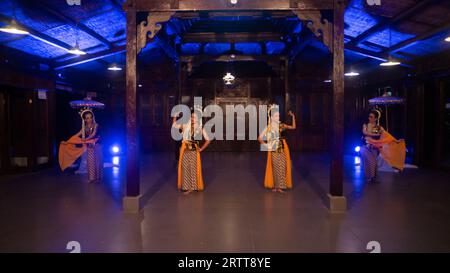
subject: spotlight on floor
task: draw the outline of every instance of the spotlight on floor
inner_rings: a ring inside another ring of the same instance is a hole
[[[361,147],[360,146],[356,146],[354,149],[355,152],[358,153],[360,152]]]
[[[355,156],[354,159],[354,165],[356,166],[360,166],[361,164],[361,158],[359,156]]]
[[[120,158],[119,156],[113,156],[112,161],[112,162],[114,166],[114,167],[118,167],[119,166]]]

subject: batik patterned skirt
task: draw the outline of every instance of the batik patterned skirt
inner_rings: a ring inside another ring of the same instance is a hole
[[[272,164],[273,174],[274,184],[275,188],[283,189],[287,189],[286,176],[286,164],[287,164],[286,160],[286,156],[284,152],[280,151],[281,152],[271,152],[272,158]]]
[[[182,187],[181,187],[183,191],[194,191],[198,190],[197,177],[197,152],[194,150],[185,150],[182,157],[181,168],[182,166]]]
[[[378,150],[371,145],[366,145],[362,147],[360,152],[365,175],[366,179],[371,179],[376,177],[377,173],[377,158],[379,153]]]
[[[88,145],[87,150],[87,159],[88,177],[88,181],[91,182],[98,182],[102,180],[103,176],[103,165],[102,148],[100,144],[95,144],[93,145]]]

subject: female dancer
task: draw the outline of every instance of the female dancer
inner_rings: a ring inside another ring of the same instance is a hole
[[[279,108],[271,107],[268,113],[269,120],[267,128],[262,132],[258,139],[258,140],[263,146],[261,147],[267,147],[268,154],[265,175],[264,186],[274,192],[284,193],[284,190],[292,188],[291,164],[289,148],[285,139],[282,134],[285,130],[289,129],[293,130],[296,129],[296,123],[295,116],[290,110],[288,114],[292,117],[292,124],[288,125],[280,122],[280,115],[278,109]]]
[[[184,124],[177,124],[175,116],[173,119],[173,127],[182,130],[182,136],[183,136],[178,165],[178,189],[183,191],[185,195],[187,195],[195,191],[204,191],[200,153],[204,151],[211,141],[202,126],[194,110],[192,111],[190,120]],[[204,137],[205,141],[200,148],[198,139],[202,139],[202,135]]]
[[[377,182],[376,178],[377,172],[377,158],[379,153],[379,149],[374,145],[373,146],[373,141],[379,140],[381,136],[385,129],[379,125],[379,120],[381,116],[381,112],[377,110],[372,110],[369,114],[368,123],[363,125],[362,131],[364,140],[365,140],[365,145],[362,147],[360,152],[365,175],[367,182]]]
[[[93,111],[88,108],[81,111],[82,125],[82,129],[67,141],[61,143],[59,153],[59,160],[61,168],[63,171],[70,166],[83,154],[87,151],[87,153],[88,183],[101,182],[103,175],[103,164],[102,147],[100,143],[99,130],[99,125],[96,123]],[[81,147],[77,147],[77,145],[81,145]]]

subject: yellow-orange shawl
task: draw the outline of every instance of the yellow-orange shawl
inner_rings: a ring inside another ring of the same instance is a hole
[[[86,144],[94,144],[98,140],[97,138],[84,141],[78,136],[72,136],[69,140],[60,142],[60,144],[58,157],[61,170],[63,171],[74,163],[86,150]],[[76,144],[82,144],[82,147],[77,147]]]
[[[272,156],[270,150],[268,153],[265,176],[264,183],[264,187],[269,189],[273,189],[274,187],[274,183],[272,165]],[[285,154],[286,158],[286,185],[288,189],[292,188],[292,182],[291,165],[291,161],[289,148],[285,139],[283,139],[283,150]]]
[[[406,156],[406,145],[404,139],[398,140],[395,138],[388,132],[385,131],[381,134],[381,138],[378,140],[368,139],[368,143],[373,145],[380,150],[380,156],[392,167],[400,170],[404,169],[405,160]]]
[[[197,162],[197,187],[199,191],[203,191],[204,190],[204,186],[202,174],[201,158],[200,155],[199,148],[197,144],[195,144],[196,148]],[[182,186],[182,163],[183,155],[186,149],[186,145],[187,144],[183,143],[180,149],[180,155],[178,165],[178,189],[181,190]]]

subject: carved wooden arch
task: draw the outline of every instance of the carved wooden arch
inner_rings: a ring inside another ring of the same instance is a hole
[[[143,48],[147,45],[147,39],[153,39],[162,28],[162,23],[169,21],[171,17],[176,13],[174,12],[149,12],[146,20],[140,23],[137,27],[137,54],[139,54]]]
[[[333,23],[328,21],[327,19],[323,19],[320,11],[311,11],[297,10],[293,10],[299,19],[303,21],[308,22],[307,26],[313,33],[316,37],[321,38],[323,43],[327,46],[331,53],[333,51],[333,45],[332,41],[333,33]]]

